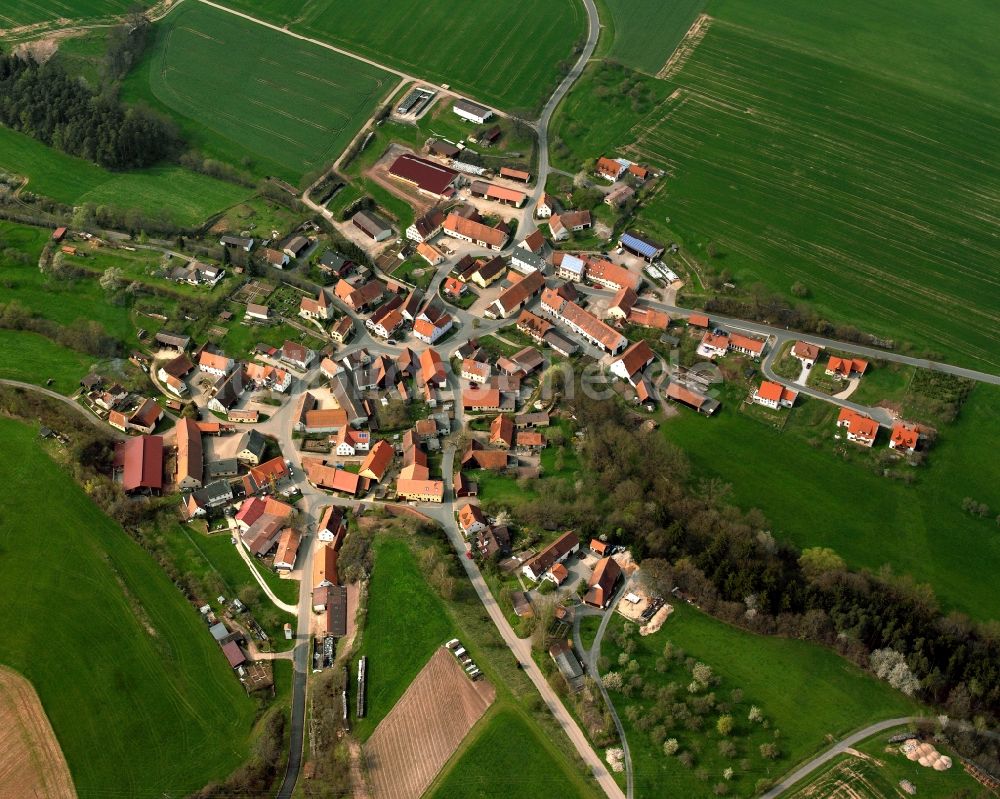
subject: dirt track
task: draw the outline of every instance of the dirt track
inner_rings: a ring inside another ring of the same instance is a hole
[[[440,648],[431,658],[390,712],[377,727],[364,750],[374,799],[418,799],[423,793],[475,723],[485,712],[495,698],[495,688],[483,680],[474,683],[467,677],[457,659],[446,649]]]
[[[76,799],[76,793],[67,764],[38,697],[30,683],[14,671],[0,667],[0,799]]]

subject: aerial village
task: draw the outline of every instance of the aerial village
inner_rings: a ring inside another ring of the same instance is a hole
[[[100,374],[82,376],[79,401],[121,434],[113,469],[124,490],[135,497],[179,492],[183,520],[226,531],[263,589],[270,590],[261,572],[303,583],[317,669],[332,663],[336,640],[347,635],[358,599],[338,577],[338,554],[355,520],[374,506],[437,521],[453,529],[468,557],[498,562],[520,585],[510,598],[516,616],[532,616],[532,592],[555,587],[603,610],[635,564],[600,540],[581,542],[571,530],[523,548],[507,520],[492,518],[479,506],[478,484],[482,479],[540,477],[552,429],[567,417],[559,386],[572,388],[577,373],[589,367],[637,414],[654,426],[659,412],[702,414],[706,425],[719,408],[720,366],[737,357],[747,387],[743,405],[756,408],[776,427],[803,392],[840,406],[832,438],[870,449],[879,441],[904,456],[924,448],[927,433],[919,426],[849,402],[870,362],[761,326],[681,310],[673,305],[682,279],[660,259],[671,245],[629,228],[613,241],[592,208],[572,208],[572,197],[549,194],[520,165],[488,169],[460,160],[469,143],[430,139],[420,153],[393,144],[379,161],[383,186],[414,209],[415,221],[401,231],[371,202],[335,224],[336,242],[308,219],[262,239],[249,230],[218,230],[215,266],[206,255],[164,267],[163,278],[198,290],[233,277],[232,299],[218,323],[241,329],[242,350],[228,353],[217,340],[194,340],[161,315],[159,330],[146,334],[149,354],[135,352],[131,360],[157,391],[135,392]],[[209,630],[249,691],[271,685],[267,661],[254,661],[268,636],[234,599],[226,620],[202,607]],[[624,158],[600,156],[593,164],[592,182],[604,207],[619,208],[660,175]],[[491,109],[456,99],[452,113],[482,131],[469,139],[488,149],[502,134]],[[619,611],[645,623],[662,618],[663,599],[630,592],[619,600]],[[52,243],[65,258],[80,258],[103,242],[59,228]],[[570,646],[556,642],[550,654],[569,684],[579,686],[583,671]],[[394,111],[401,118],[419,115],[435,92],[416,88]],[[771,369],[775,360],[796,365],[783,379]]]

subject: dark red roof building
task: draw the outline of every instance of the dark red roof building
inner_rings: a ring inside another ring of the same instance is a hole
[[[123,487],[126,492],[146,491],[159,493],[162,489],[164,461],[163,452],[163,440],[162,436],[143,435],[128,440],[122,444]]]

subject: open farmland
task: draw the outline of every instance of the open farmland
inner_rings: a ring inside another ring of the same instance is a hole
[[[430,799],[448,799],[459,796],[474,796],[480,799],[535,799],[543,794],[568,798],[590,796],[601,791],[592,788],[578,772],[574,771],[550,741],[518,710],[508,705],[496,705],[484,719],[427,794]]]
[[[64,347],[37,333],[4,329],[0,329],[0,378],[43,385],[52,378],[51,389],[66,394],[71,394],[79,385],[79,381],[99,359]]]
[[[667,101],[634,128],[630,154],[667,168],[674,177],[644,211],[644,224],[662,236],[676,229],[691,248],[714,242],[739,283],[761,282],[785,294],[796,281],[805,285],[818,312],[826,318],[849,322],[891,339],[911,342],[965,364],[1000,368],[1000,281],[994,268],[1000,248],[994,229],[1000,196],[1000,165],[995,158],[995,143],[1000,137],[1000,117],[890,83],[717,21],[675,79],[678,87]]]
[[[163,215],[176,224],[186,227],[196,227],[211,215],[244,200],[253,192],[249,189],[170,165],[128,172],[110,172],[86,160],[74,157],[47,146],[19,132],[0,126],[0,170],[29,178],[27,190],[69,205],[76,205],[88,202],[125,209],[135,209],[149,216]]]
[[[416,4],[409,0],[360,0],[349,4],[330,0],[310,0],[292,5],[282,0],[234,0],[226,4],[274,23],[289,24],[292,30],[322,40],[435,83],[447,83],[481,101],[533,117],[558,82],[558,62],[572,58],[574,43],[584,34],[586,15],[580,3],[562,0],[542,5],[526,0],[458,6],[442,0]]]
[[[5,0],[0,9],[0,35],[7,33],[17,33],[16,29],[30,25],[58,23],[65,26],[67,20],[82,21],[108,20],[125,13],[133,3],[128,0]]]
[[[51,799],[75,799],[76,795],[67,765],[41,703],[30,683],[14,671],[0,667],[0,799],[19,799],[23,797],[47,797]]]
[[[495,688],[483,679],[475,683],[467,676],[457,658],[442,646],[434,654],[392,710],[376,729],[365,748],[365,756],[375,799],[418,799],[470,730],[487,710],[495,697]]]
[[[4,557],[0,559],[0,600],[11,623],[0,641],[0,662],[22,673],[36,689],[63,750],[80,797],[185,795],[231,772],[247,755],[256,706],[246,695],[197,614],[155,561],[94,505],[90,498],[40,448],[36,430],[16,422],[0,419],[0,433],[5,455],[0,464],[0,528]]]
[[[394,75],[311,43],[302,41],[229,13],[196,2],[182,5],[157,25],[156,42],[142,64],[127,80],[125,94],[131,99],[144,99],[176,119],[189,143],[220,161],[252,163],[254,173],[279,175],[295,183],[305,173],[319,168],[337,157],[397,82]]]
[[[604,27],[599,51],[606,57],[651,75],[658,73],[706,4],[708,0],[678,0],[665,4],[658,0],[602,0],[599,9]]]

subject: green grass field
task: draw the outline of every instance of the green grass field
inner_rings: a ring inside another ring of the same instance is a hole
[[[613,150],[667,169],[669,177],[640,213],[640,224],[655,236],[680,241],[700,255],[711,241],[722,256],[715,265],[731,271],[739,288],[758,282],[789,297],[794,282],[805,284],[818,314],[962,363],[996,370],[1000,365],[1000,310],[994,265],[1000,250],[989,223],[1000,186],[994,143],[1000,133],[1000,102],[985,87],[1000,71],[1000,60],[982,32],[998,22],[998,7],[979,0],[965,1],[961,15],[941,0],[924,4],[913,15],[889,6],[859,10],[843,0],[807,8],[782,0],[754,3],[738,0],[708,4],[714,23],[680,70],[666,81],[637,77],[637,86],[620,93],[596,80],[601,68],[593,66],[562,109],[555,126],[560,164],[578,168],[580,160]],[[962,56],[948,59],[936,43],[944,30]]]
[[[177,166],[161,166],[139,171],[113,173],[87,161],[67,155],[18,132],[0,126],[0,170],[29,177],[27,190],[69,205],[77,205],[87,202],[127,209],[136,209],[147,214],[163,212],[177,224],[186,227],[195,227],[211,215],[250,197],[252,190],[189,171]]]
[[[579,774],[573,772],[548,739],[515,708],[508,704],[491,709],[470,733],[469,737],[425,795],[429,799],[447,799],[458,796],[474,796],[483,799],[533,799],[544,794],[563,797],[591,795]]]
[[[151,558],[99,509],[41,450],[35,430],[10,420],[0,420],[0,436],[6,456],[0,463],[0,547],[0,596],[11,623],[0,643],[0,661],[24,674],[36,688],[65,754],[81,799],[114,795],[186,795],[213,779],[225,776],[246,757],[255,710],[197,614]],[[59,495],[59,503],[44,501],[43,496]]]
[[[66,394],[71,394],[78,387],[80,379],[86,375],[97,359],[60,346],[42,335],[30,332],[0,329],[0,378],[44,385],[50,377],[55,382],[48,388]]]
[[[106,20],[125,13],[133,3],[128,0],[44,0],[5,0],[0,12],[0,31],[41,23],[56,23],[61,19],[80,21]]]
[[[894,799],[900,795],[898,785],[904,778],[917,786],[917,795],[931,799],[951,799],[962,796],[987,798],[991,794],[971,778],[961,767],[954,753],[946,749],[941,752],[953,758],[953,768],[939,772],[910,761],[900,752],[899,744],[889,744],[888,739],[897,733],[906,732],[907,727],[883,732],[852,748],[864,757],[844,754],[837,758],[827,767],[819,770],[807,783],[796,786],[797,790],[789,794],[790,799],[816,799],[833,791],[843,791],[854,799]]]
[[[832,439],[832,410],[823,423],[815,424],[817,401],[807,401],[794,411],[782,433],[766,427],[727,403],[712,420],[683,411],[662,426],[664,436],[684,449],[698,473],[718,476],[732,486],[732,500],[743,508],[759,507],[771,521],[774,533],[804,547],[823,545],[834,548],[851,566],[875,569],[889,563],[896,573],[912,575],[917,581],[930,583],[945,608],[961,610],[980,620],[1000,617],[1000,597],[990,587],[1000,565],[1000,541],[992,517],[981,520],[961,511],[961,500],[967,496],[1000,509],[1000,483],[992,433],[1000,423],[1000,388],[982,385],[974,388],[955,423],[942,428],[937,442],[928,453],[926,463],[915,470],[916,482],[911,485],[881,477],[861,462],[839,458],[827,447],[813,448],[808,438]],[[876,447],[886,447],[885,438]]]
[[[732,765],[737,773],[732,789],[738,795],[751,795],[756,779],[778,777],[797,763],[826,746],[826,734],[838,737],[874,721],[917,713],[917,704],[865,674],[826,648],[801,641],[754,635],[723,623],[680,602],[659,632],[647,637],[635,636],[638,645],[633,655],[647,684],[659,685],[680,679],[675,672],[687,674],[674,660],[670,670],[662,675],[654,668],[667,640],[690,656],[710,666],[723,682],[712,689],[721,703],[730,701],[730,690],[740,688],[745,697],[731,709],[737,727],[732,738],[739,750],[735,758],[722,758],[716,750],[718,735],[712,727],[718,712],[706,716],[705,732],[691,733],[680,722],[666,732],[679,740],[682,750],[690,750],[700,739],[702,750],[694,765],[710,772],[707,783],[653,745],[648,731],[642,732],[623,713],[630,704],[644,708],[657,701],[611,693],[626,729],[633,760],[637,797],[657,797],[657,785],[670,784],[681,796],[709,795],[712,785],[722,781],[722,769]],[[761,742],[775,741],[774,730],[781,730],[776,742],[783,756],[772,764],[760,758],[757,749]],[[770,724],[767,730],[747,722],[747,707],[754,704],[760,707]],[[620,651],[609,634],[602,643],[602,653],[616,663]],[[739,763],[744,757],[750,761],[750,769],[741,769]],[[625,621],[616,617],[611,630],[622,627]],[[686,692],[687,682],[682,683],[679,690]]]
[[[308,42],[302,41],[211,7],[195,3],[183,5],[157,24],[155,44],[125,83],[125,97],[144,101],[175,118],[189,143],[209,155],[261,175],[277,175],[296,183],[303,174],[317,169],[337,157],[397,82],[396,76]]]
[[[523,0],[511,2],[478,4],[473,8],[457,7],[441,0],[418,5],[410,0],[364,0],[349,4],[328,0],[309,0],[293,5],[281,0],[234,0],[229,5],[271,22],[290,25],[294,31],[322,40],[434,83],[446,83],[492,105],[534,117],[558,81],[557,63],[572,58],[573,43],[584,34],[586,16],[581,4],[563,0],[542,6]]]
[[[651,0],[600,0],[599,12],[604,26],[598,52],[608,58],[654,76],[661,69],[699,14],[706,6],[708,0],[676,0],[667,4]]]
[[[441,600],[428,586],[405,541],[395,538],[382,538],[374,542],[375,563],[368,590],[367,615],[363,634],[355,656],[368,655],[367,716],[355,722],[355,732],[360,740],[366,740],[381,720],[391,709],[437,648],[454,635],[454,629],[445,614]]]

